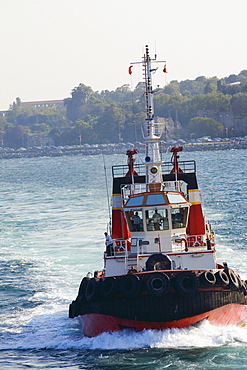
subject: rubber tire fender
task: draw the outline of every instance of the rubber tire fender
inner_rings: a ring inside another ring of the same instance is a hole
[[[79,288],[78,294],[78,298],[81,297],[84,299],[85,299],[85,295],[86,287],[88,283],[90,280],[90,278],[88,277],[84,277],[81,282]]]
[[[228,287],[231,289],[236,290],[240,288],[239,284],[239,280],[237,276],[233,271],[229,269],[227,272],[227,274],[229,278],[229,282]]]
[[[114,297],[117,293],[117,279],[114,277],[110,277],[103,279],[100,288],[100,296],[104,299],[109,299]]]
[[[126,275],[120,278],[119,283],[119,293],[125,297],[127,298],[131,298],[137,296],[140,292],[141,288],[141,284],[140,280],[138,276],[134,274],[128,274],[130,275]]]
[[[242,281],[242,288],[245,296],[247,296],[247,285],[246,281]]]
[[[99,289],[100,279],[96,278],[91,278],[88,283],[85,290],[85,298],[87,302],[95,301],[98,297]]]
[[[75,315],[75,311],[74,302],[76,301],[73,301],[69,306],[69,318],[73,318],[77,315]]]
[[[215,285],[216,281],[216,276],[210,271],[205,271],[201,273],[199,277],[200,283],[203,286],[211,287]]]
[[[154,271],[154,268],[157,263],[161,263],[162,264],[164,268],[161,269],[166,270],[171,270],[171,260],[167,255],[160,253],[155,253],[157,254],[153,254],[147,259],[146,264],[146,270],[149,271]]]
[[[226,274],[224,270],[221,270],[219,271],[215,274],[216,278],[216,282],[218,286],[225,286],[229,285],[230,280],[229,279],[228,275]]]
[[[174,280],[174,282],[175,288],[177,293],[183,295],[190,295],[194,294],[198,291],[199,285],[199,281],[196,275],[193,271],[180,271],[176,276]]]
[[[153,296],[163,296],[168,290],[170,286],[170,279],[165,273],[159,272],[155,272],[148,275],[146,282],[146,285],[148,293]]]

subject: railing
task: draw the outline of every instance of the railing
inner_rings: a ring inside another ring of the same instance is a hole
[[[206,238],[202,235],[190,235],[186,237],[188,238],[187,239],[188,247],[197,247],[204,246],[206,245],[206,241],[204,239]]]
[[[113,245],[114,251],[114,255],[121,254],[126,254],[129,248],[128,245],[129,244],[131,243],[127,240],[115,240],[114,243],[114,247]]]
[[[126,177],[125,176],[129,169],[128,165],[115,165],[117,166],[112,166],[112,174],[113,178],[124,177]],[[179,162],[179,166],[184,173],[195,173],[196,171],[196,165],[195,161],[191,160],[193,161],[181,161]],[[135,164],[134,168],[135,170],[138,174],[140,176],[146,175],[146,165],[144,164]],[[162,165],[162,173],[164,174],[168,174],[172,171],[173,167],[173,163],[171,162],[164,162]]]

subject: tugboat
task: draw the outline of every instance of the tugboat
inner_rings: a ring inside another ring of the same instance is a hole
[[[69,318],[80,317],[84,334],[90,337],[96,336],[104,332],[113,332],[128,328],[138,331],[149,329],[162,330],[168,328],[183,328],[206,319],[213,325],[222,326],[241,323],[247,316],[247,286],[235,270],[229,268],[227,263],[218,263],[216,259],[215,237],[210,224],[204,217],[196,177],[196,166],[194,161],[179,161],[179,153],[184,149],[180,147],[171,147],[172,161],[162,163],[159,143],[163,129],[162,124],[156,123],[154,118],[152,78],[152,64],[156,62],[156,58],[151,59],[147,45],[142,61],[145,83],[146,119],[144,125],[143,134],[146,145],[146,151],[143,163],[134,165],[134,156],[138,153],[136,149],[127,151],[128,161],[127,165],[113,166],[112,223],[108,247],[104,255],[104,269],[82,279],[76,300],[70,304]]]

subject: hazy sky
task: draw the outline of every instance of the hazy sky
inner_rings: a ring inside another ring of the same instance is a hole
[[[247,0],[105,0],[0,0],[0,45],[1,49],[0,74],[0,109],[8,109],[9,105],[18,97],[23,101],[58,99],[69,97],[72,89],[82,83],[92,87],[94,91],[113,90],[128,83],[133,89],[142,78],[141,68],[134,66],[132,77],[128,75],[129,62],[140,61],[147,43],[150,48],[150,55],[157,53],[159,59],[167,61],[168,75],[156,73],[154,83],[163,86],[171,80],[194,79],[199,76],[214,77],[225,77],[247,68],[247,28],[246,24],[247,14]]]

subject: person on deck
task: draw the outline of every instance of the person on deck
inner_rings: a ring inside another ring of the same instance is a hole
[[[114,255],[113,242],[111,236],[106,232],[104,233],[105,237],[105,241],[106,249],[107,256],[112,256]]]

